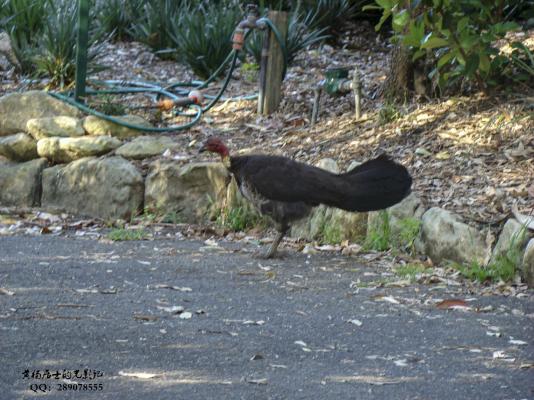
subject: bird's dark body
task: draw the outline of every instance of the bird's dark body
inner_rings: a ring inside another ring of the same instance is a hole
[[[241,192],[261,213],[269,216],[277,223],[279,231],[286,231],[290,223],[307,216],[312,207],[322,204],[350,211],[368,211],[384,209],[399,202],[409,194],[412,180],[406,169],[385,156],[381,156],[367,162],[344,174],[337,174],[284,157],[265,155],[250,155],[231,157],[229,168],[236,180]]]
[[[366,162],[343,174],[337,174],[284,157],[265,155],[252,155],[231,157],[228,149],[219,137],[209,137],[199,151],[208,151],[219,154],[223,163],[235,178],[242,195],[246,198],[262,213],[275,221],[278,234],[264,257],[273,258],[282,239],[290,227],[290,223],[308,215],[312,208],[321,204],[349,211],[370,211],[384,209],[399,202],[410,193],[412,180],[406,168],[383,155]]]

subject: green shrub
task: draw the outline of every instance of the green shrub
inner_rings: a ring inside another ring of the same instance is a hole
[[[512,46],[514,49],[512,52],[511,57],[513,65],[518,69],[518,73],[515,76],[516,80],[527,82],[531,82],[534,78],[534,54],[526,46],[521,43],[513,43]]]
[[[13,49],[24,73],[30,73],[33,69],[32,57],[33,55],[33,50],[38,44],[41,38],[42,32],[46,22],[46,18],[50,12],[51,0],[35,1],[37,0],[0,0],[0,28],[6,31],[10,36]]]
[[[441,88],[450,86],[462,79],[473,81],[484,91],[488,85],[495,85],[503,78],[503,74],[510,62],[508,57],[499,53],[495,46],[496,40],[504,38],[507,32],[519,29],[519,24],[509,20],[511,13],[505,14],[504,10],[513,6],[517,0],[499,0],[496,5],[495,1],[477,0],[424,0],[409,2],[402,0],[375,0],[378,5],[365,7],[382,9],[383,15],[376,29],[391,18],[392,27],[395,32],[395,39],[413,50],[413,60],[426,56],[433,61],[433,68],[428,77],[436,80]]]
[[[173,41],[169,35],[175,24],[180,23],[180,16],[190,12],[191,3],[186,1],[174,0],[143,0],[141,9],[135,8],[135,12],[140,11],[140,15],[137,16],[130,29],[129,34],[136,40],[146,44],[161,55],[168,53],[173,46]]]
[[[321,29],[311,28],[309,26],[314,16],[313,12],[302,13],[297,10],[289,14],[288,27],[288,32],[286,40],[286,47],[288,55],[288,64],[291,65],[299,52],[314,44],[322,42],[329,37],[325,32],[326,28]],[[255,60],[260,65],[264,34],[264,32],[254,31],[250,36],[246,44],[245,49]]]
[[[317,0],[319,1],[308,2],[305,8],[309,16],[308,27],[312,30],[319,30],[327,32],[334,36],[340,32],[339,28],[343,26],[348,21],[353,19],[362,12],[362,7],[372,2],[369,0]]]
[[[177,60],[186,62],[196,75],[203,79],[210,77],[224,61],[232,50],[232,35],[235,28],[242,18],[242,13],[236,1],[222,1],[218,4],[200,4],[195,6],[190,3],[184,7],[180,13],[176,15],[173,22],[167,31],[173,47],[177,50],[176,56]]]
[[[77,27],[77,1],[59,0],[0,0],[1,4],[0,13],[1,28],[6,30],[10,35],[14,51],[24,73],[46,77],[50,79],[50,86],[67,86],[73,81],[75,73],[75,66]],[[98,68],[94,61],[99,51],[97,44],[101,39],[94,29],[89,36],[89,45],[88,68],[90,72]]]
[[[62,88],[69,85],[74,80],[76,67],[76,59],[77,13],[78,9],[77,2],[73,2],[69,0],[56,0],[51,3],[49,12],[45,19],[42,31],[42,39],[39,41],[38,46],[33,52],[33,61],[36,67],[36,73],[41,76],[47,76],[50,80],[50,86],[59,86]],[[92,32],[89,36],[88,67],[89,73],[101,68],[95,64],[95,60],[101,49],[97,44],[99,37]]]
[[[135,23],[144,16],[142,12],[145,0],[107,0],[99,3],[97,7],[97,21],[100,31],[116,40],[121,41],[133,39],[132,34],[132,30]]]

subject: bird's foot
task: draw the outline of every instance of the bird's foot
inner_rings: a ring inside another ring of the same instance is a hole
[[[269,250],[265,252],[265,251],[260,250],[254,253],[253,257],[257,259],[267,260],[272,259],[282,258],[286,256],[286,252],[277,251],[273,251],[275,252]]]

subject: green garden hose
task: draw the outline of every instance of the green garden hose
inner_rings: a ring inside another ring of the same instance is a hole
[[[115,94],[140,93],[151,93],[158,98],[164,97],[175,101],[189,94],[191,90],[183,88],[203,89],[213,82],[229,62],[230,65],[222,86],[216,95],[204,95],[211,101],[204,107],[197,104],[188,105],[195,113],[175,112],[175,115],[193,118],[188,123],[159,128],[142,126],[129,123],[119,118],[102,113],[76,100],[76,93],[70,91],[55,93],[50,91],[50,95],[75,107],[86,113],[128,128],[145,132],[160,133],[183,130],[191,127],[199,121],[203,113],[209,111],[219,99],[234,101],[255,99],[258,95],[251,95],[228,98],[222,96],[230,81],[239,56],[239,50],[233,49],[213,74],[205,81],[178,82],[164,87],[156,83],[146,82],[119,81],[115,80],[103,81],[92,81],[97,85],[110,87],[107,89],[87,89],[84,94],[88,95]],[[282,50],[284,61],[283,77],[287,68],[287,50],[280,33],[269,19],[261,18],[273,32]],[[245,36],[245,41],[252,31],[248,30]]]

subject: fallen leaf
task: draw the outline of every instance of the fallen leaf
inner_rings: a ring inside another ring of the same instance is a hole
[[[82,294],[93,293],[91,294],[98,293],[99,293],[98,289],[93,288],[91,289],[75,289],[75,292]]]
[[[509,342],[510,344],[522,346],[520,345],[527,345],[528,343],[524,341],[520,340],[518,340],[510,339]]]
[[[404,367],[408,365],[406,359],[403,359],[399,360],[395,360],[394,363],[395,365],[400,367]]]
[[[0,295],[6,295],[11,296],[15,295],[15,292],[9,290],[4,288],[0,288]]]
[[[245,320],[244,322],[243,320],[243,325],[258,325],[260,326],[265,324],[265,321],[261,320],[256,321],[250,320]]]
[[[192,313],[190,312],[182,312],[179,316],[180,319],[191,319],[192,317]]]
[[[129,372],[119,371],[118,373],[120,376],[131,377],[142,379],[151,379],[159,376],[158,374],[142,372]]]
[[[147,321],[154,321],[158,320],[158,317],[150,315],[148,315],[134,314],[134,319],[138,320]]]
[[[176,314],[181,313],[184,311],[184,307],[182,306],[172,306],[168,307],[162,306],[157,306],[157,309],[173,314]]]
[[[439,309],[470,309],[470,307],[468,306],[466,301],[461,299],[449,299],[441,301],[435,305]]]
[[[268,381],[266,378],[262,378],[260,379],[249,379],[248,378],[247,383],[261,385],[265,385],[269,382]]]
[[[156,289],[169,289],[184,292],[192,292],[192,289],[188,287],[184,287],[174,286],[167,284],[158,284],[154,285],[149,285],[148,284],[147,289],[151,290]]]

